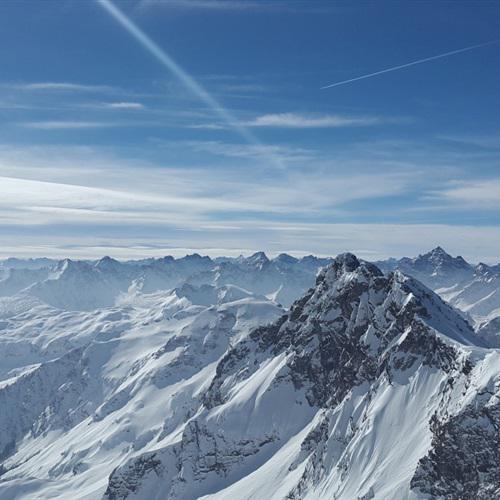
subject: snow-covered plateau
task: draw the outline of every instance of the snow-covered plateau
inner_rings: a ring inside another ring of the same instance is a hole
[[[122,262],[106,257],[98,261],[9,259],[0,264],[0,499],[206,500],[283,499],[389,500],[422,499],[500,499],[500,266],[473,265],[438,248],[418,257],[369,263],[345,253],[329,260],[311,256],[298,259],[285,254],[270,259],[261,251],[249,257],[212,259],[195,254],[177,260],[171,257]]]

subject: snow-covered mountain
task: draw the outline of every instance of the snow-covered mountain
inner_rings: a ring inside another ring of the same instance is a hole
[[[37,282],[45,280],[49,276],[50,270],[49,268],[38,268],[34,269],[30,268],[7,268],[0,276],[0,297],[11,296]]]
[[[68,312],[41,305],[2,321],[0,325],[0,454],[1,460],[0,499],[79,498],[101,498],[105,491],[109,475],[118,464],[176,433],[199,408],[199,396],[215,374],[217,363],[228,347],[258,325],[272,321],[284,311],[267,299],[230,286],[202,291],[187,285],[169,292],[130,295],[117,307],[89,312]]]
[[[384,274],[377,266],[359,260],[352,254],[340,255],[320,272],[313,286],[286,311],[263,293],[256,294],[237,283],[218,285],[219,273],[243,280],[246,268],[260,272],[297,266],[292,258],[268,259],[260,254],[249,260],[223,260],[169,291],[144,292],[138,287],[128,290],[111,307],[88,311],[66,311],[50,307],[37,296],[31,307],[5,316],[0,323],[0,454],[1,458],[0,499],[70,498],[75,499],[341,499],[487,499],[500,497],[500,353],[475,332],[464,316],[421,283],[398,270]]]
[[[163,258],[121,262],[106,256],[97,262],[65,260],[52,262],[45,259],[26,261],[26,268],[22,267],[22,260],[15,259],[15,267],[5,267],[0,279],[0,312],[2,308],[1,298],[19,294],[20,300],[35,299],[59,309],[87,311],[114,305],[125,295],[134,291],[148,293],[175,288],[189,282],[195,286],[206,285],[221,287],[227,285],[234,285],[257,295],[264,295],[278,303],[288,306],[311,286],[319,269],[331,261],[310,256],[299,259],[283,254],[271,260],[261,251],[249,257],[234,259],[213,259],[195,254],[178,259],[168,256]],[[49,266],[36,267],[34,262],[40,264],[50,262]],[[4,262],[12,263],[13,259]]]
[[[453,257],[444,251],[440,246],[429,252],[414,258],[391,259],[377,263],[383,270],[387,272],[397,269],[416,278],[438,293],[445,300],[468,315],[474,321],[482,324],[500,316],[500,266],[489,266],[483,263],[476,265],[469,264],[461,256]]]
[[[461,256],[453,257],[442,248],[438,246],[429,252],[414,258],[404,257],[401,259],[391,259],[377,263],[382,269],[389,270],[399,269],[400,271],[413,276],[424,283],[431,288],[435,289],[452,286],[457,283],[472,278],[474,271],[474,267],[465,261]]]
[[[198,285],[207,284],[218,286],[225,284],[232,284],[251,291],[254,293],[263,295],[287,307],[304,292],[314,284],[315,277],[319,269],[330,262],[330,259],[321,259],[311,256],[297,259],[286,254],[282,254],[271,260],[262,252],[258,252],[247,258],[241,258],[231,261],[224,261],[217,264],[214,268],[207,271],[195,274],[189,278],[188,282]]]
[[[436,493],[451,498],[479,498],[499,493],[498,465],[494,460],[498,452],[495,437],[497,399],[498,353],[485,347],[462,317],[424,286],[398,272],[385,277],[375,266],[360,262],[351,254],[341,256],[318,277],[316,286],[292,306],[290,311],[272,325],[258,328],[231,349],[221,361],[196,413],[176,436],[125,462],[112,473],[106,492],[106,498],[228,498],[384,498],[424,498]],[[455,467],[448,466],[447,457],[454,452],[468,453],[468,446],[484,447],[483,476],[460,474],[478,457],[469,457]],[[493,423],[482,422],[491,407]]]

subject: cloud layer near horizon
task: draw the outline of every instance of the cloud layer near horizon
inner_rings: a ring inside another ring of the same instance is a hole
[[[401,212],[389,214],[384,207],[365,213],[362,205],[368,201],[376,208],[377,201],[412,197],[421,198],[414,213],[425,207],[438,212],[477,207],[482,210],[486,203],[498,208],[497,179],[487,182],[452,183],[446,178],[434,178],[422,183],[422,173],[409,165],[387,165],[383,160],[373,158],[371,168],[359,169],[348,167],[347,159],[331,160],[325,164],[325,158],[314,158],[314,172],[291,168],[270,174],[263,161],[250,156],[254,170],[220,164],[209,169],[184,166],[169,166],[123,156],[100,147],[53,147],[20,148],[4,145],[0,150],[0,229],[11,241],[13,236],[19,241],[15,256],[41,255],[62,257],[65,251],[73,257],[97,257],[100,252],[124,258],[182,252],[186,249],[221,255],[263,250],[273,253],[285,251],[300,254],[332,255],[342,251],[354,251],[366,259],[412,254],[440,244],[473,260],[495,261],[495,250],[500,242],[495,226],[422,222],[418,217],[407,223],[413,210],[410,206],[401,218]],[[1,256],[13,255],[13,249],[5,244],[0,251]],[[225,154],[216,148],[215,157]],[[248,159],[243,148],[241,161]],[[260,168],[262,178],[255,177]]]

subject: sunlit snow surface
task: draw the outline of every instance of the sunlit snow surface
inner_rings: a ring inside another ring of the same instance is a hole
[[[229,346],[255,326],[275,319],[283,312],[280,307],[265,299],[253,297],[250,293],[228,287],[217,290],[217,302],[213,305],[198,305],[172,291],[123,298],[123,306],[87,312],[60,311],[41,305],[29,308],[2,321],[0,359],[2,381],[0,387],[0,448],[7,450],[17,440],[17,451],[6,458],[0,489],[0,498],[47,498],[58,495],[62,498],[99,498],[104,492],[109,474],[120,463],[128,457],[174,440],[186,422],[199,408],[197,397],[214,375],[217,361]]]
[[[227,259],[215,263],[195,255],[172,266],[171,260],[124,264],[108,259],[90,263],[66,261],[8,268],[0,278],[0,499],[8,499],[218,499],[399,499],[429,498],[434,470],[439,470],[439,456],[432,455],[439,433],[429,423],[436,418],[437,428],[454,418],[465,428],[492,430],[480,420],[483,410],[495,419],[500,393],[500,352],[487,343],[497,334],[478,335],[459,312],[446,305],[425,286],[399,272],[386,276],[372,265],[361,263],[349,254],[332,261],[280,257],[271,261],[260,252],[248,259]],[[439,251],[431,260],[436,287],[448,285]],[[481,484],[464,486],[496,497],[487,466]],[[330,263],[312,290],[317,270]],[[477,269],[468,283],[478,281]],[[289,311],[285,308],[305,294]],[[443,441],[442,448],[459,445]]]

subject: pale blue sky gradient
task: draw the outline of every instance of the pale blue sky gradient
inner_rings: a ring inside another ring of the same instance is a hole
[[[97,2],[72,0],[22,1],[3,0],[0,11],[0,255],[98,256],[105,253],[120,257],[187,253],[194,250],[215,255],[255,251],[331,254],[349,250],[368,258],[414,254],[439,244],[472,260],[500,261],[500,126],[500,43],[494,43],[325,89],[321,87],[500,39],[500,5],[496,2],[374,2],[194,0],[136,0],[114,2],[124,16],[121,21]]]

